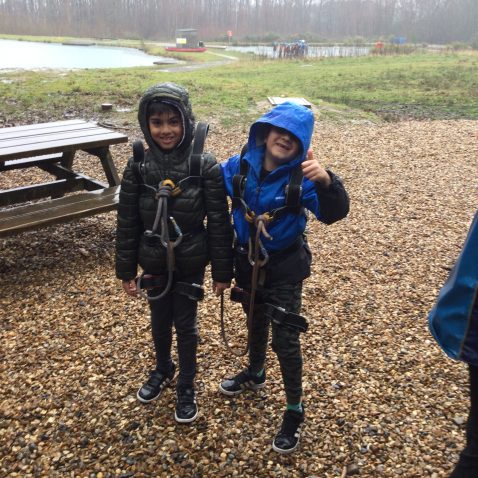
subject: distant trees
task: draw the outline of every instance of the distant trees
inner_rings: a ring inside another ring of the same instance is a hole
[[[394,35],[406,36],[410,40],[427,42],[478,41],[478,0],[0,0],[0,33],[93,37],[122,37],[173,40],[176,28],[198,28],[201,39],[223,38],[228,30],[233,30],[234,39],[247,36],[263,37],[267,34],[273,34],[281,38],[306,35],[331,40],[357,36],[372,38]]]

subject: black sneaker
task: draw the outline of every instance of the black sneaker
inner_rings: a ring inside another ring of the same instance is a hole
[[[292,410],[287,410],[284,414],[282,425],[280,430],[274,439],[272,446],[273,450],[282,454],[287,454],[293,452],[298,446],[300,438],[301,427],[304,421],[304,412],[299,412]]]
[[[195,392],[193,388],[181,388],[183,387],[177,389],[177,397],[175,413],[175,420],[180,423],[188,423],[193,421],[197,418],[198,414],[198,408],[196,402]]]
[[[173,362],[171,370],[169,374],[165,374],[156,370],[150,371],[150,377],[146,383],[138,390],[137,394],[137,398],[140,402],[144,403],[148,403],[159,398],[163,390],[171,381],[174,377],[176,368]]]
[[[263,371],[261,376],[250,372],[249,367],[232,378],[224,381],[219,386],[220,393],[230,396],[235,396],[240,394],[246,390],[251,390],[256,391],[264,387],[266,383],[266,377],[265,370]]]

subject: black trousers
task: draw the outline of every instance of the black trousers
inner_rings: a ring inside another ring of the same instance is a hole
[[[460,458],[449,478],[474,478],[478,477],[478,366],[469,365],[469,374],[470,380],[469,384],[470,392],[470,406],[467,424],[466,439],[466,446],[460,455]]]
[[[196,358],[198,338],[197,319],[197,301],[191,299],[186,296],[175,291],[175,285],[178,281],[202,285],[204,280],[204,270],[196,274],[180,277],[175,277],[171,292],[161,299],[150,302],[151,318],[151,329],[156,355],[156,369],[163,373],[167,373],[171,370],[172,364],[171,354],[173,333],[173,325],[176,332],[179,367],[179,373],[177,387],[193,387],[196,370]],[[157,295],[159,291],[152,289],[151,296]]]
[[[467,444],[463,453],[478,458],[478,367],[473,365],[469,365],[470,395],[470,404],[469,415],[467,423]]]

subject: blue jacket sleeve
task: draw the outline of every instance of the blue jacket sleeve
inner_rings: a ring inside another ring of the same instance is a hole
[[[226,161],[221,163],[221,170],[222,172],[227,195],[232,198],[232,180],[234,175],[238,173],[239,167],[239,155],[235,155],[230,158]]]

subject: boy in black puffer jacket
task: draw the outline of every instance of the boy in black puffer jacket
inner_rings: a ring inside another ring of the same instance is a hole
[[[176,328],[179,366],[175,420],[182,423],[192,422],[198,415],[194,386],[198,335],[197,328],[197,293],[204,280],[205,267],[210,260],[214,291],[218,296],[229,286],[232,276],[232,233],[221,171],[214,157],[208,153],[202,155],[200,166],[200,179],[191,176],[190,170],[195,124],[187,90],[173,83],[162,83],[148,89],[140,101],[138,115],[140,125],[149,148],[140,164],[130,158],[123,175],[119,202],[116,244],[116,276],[122,280],[123,288],[128,295],[136,297],[138,293],[136,280],[138,264],[142,269],[141,284],[148,292],[153,340],[156,354],[156,368],[151,372],[150,377],[137,393],[138,401],[148,403],[158,398],[164,388],[174,377],[177,368],[171,358],[172,326]],[[207,229],[203,224],[207,217]]]

